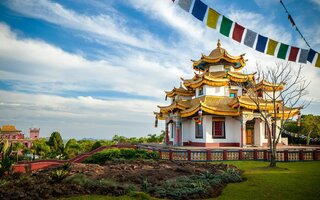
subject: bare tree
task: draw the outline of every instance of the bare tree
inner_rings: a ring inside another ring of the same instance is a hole
[[[276,150],[281,135],[284,130],[284,126],[287,121],[300,114],[300,109],[306,107],[310,102],[303,100],[303,98],[307,93],[307,88],[310,83],[301,73],[303,68],[301,65],[297,69],[293,69],[289,63],[283,64],[278,64],[274,67],[268,67],[263,70],[259,64],[257,64],[257,72],[255,75],[255,79],[248,81],[246,86],[244,89],[251,100],[256,106],[256,112],[260,113],[261,119],[265,122],[268,135],[268,144],[271,152],[270,167],[276,167]],[[277,129],[279,130],[277,134]]]

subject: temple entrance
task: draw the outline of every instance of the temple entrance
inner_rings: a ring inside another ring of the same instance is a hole
[[[250,120],[252,121],[247,121],[246,124],[246,144],[249,145],[253,145],[254,141],[253,143],[254,139],[254,126],[255,120]]]

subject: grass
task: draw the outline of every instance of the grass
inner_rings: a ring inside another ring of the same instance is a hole
[[[319,185],[320,181],[320,162],[307,162],[277,163],[277,168],[273,169],[266,166],[269,164],[265,162],[249,161],[230,161],[223,163],[233,164],[246,172],[242,175],[248,180],[244,182],[228,184],[227,186],[223,191],[222,195],[217,198],[218,200],[237,199],[262,199],[260,200],[269,199],[288,199],[292,200],[296,199],[298,200],[305,199],[319,199],[320,195],[320,189]]]
[[[301,199],[305,200],[320,199],[320,162],[305,162],[277,163],[278,167],[273,169],[268,167],[268,162],[250,161],[224,161],[223,163],[235,165],[246,172],[242,175],[248,180],[240,183],[234,183],[228,184],[226,188],[223,191],[222,195],[213,200],[228,200],[232,199],[239,200],[245,199],[264,200],[264,199],[268,200],[272,199],[276,200],[281,199],[281,200],[290,199],[290,200]],[[107,200],[111,199],[120,200],[136,200],[151,199],[144,195],[138,195],[117,197],[113,197],[94,195],[86,196],[66,198],[66,199],[71,200],[79,199],[84,200],[90,199],[97,200]]]

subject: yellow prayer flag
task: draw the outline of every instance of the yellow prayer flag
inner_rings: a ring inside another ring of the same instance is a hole
[[[320,68],[320,53],[318,53],[317,62],[316,60],[315,66]]]
[[[269,39],[268,47],[267,50],[267,54],[270,55],[274,55],[276,47],[277,47],[278,42],[271,39]]]
[[[208,27],[216,29],[217,24],[220,14],[211,8],[209,8],[207,20],[207,25]]]

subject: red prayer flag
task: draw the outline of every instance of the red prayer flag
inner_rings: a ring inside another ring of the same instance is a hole
[[[293,47],[291,46],[289,57],[289,61],[293,61],[294,63],[296,61],[298,52],[299,52],[299,48],[295,47]]]
[[[237,23],[235,23],[234,30],[233,29],[233,34],[232,38],[240,43],[242,38],[243,33],[245,28]]]

